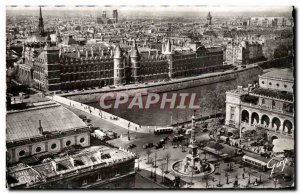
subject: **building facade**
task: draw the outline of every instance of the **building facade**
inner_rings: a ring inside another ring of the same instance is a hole
[[[240,130],[240,134],[242,137],[243,132],[247,130],[255,130],[258,126],[268,130],[268,134],[275,138],[276,137],[289,137],[294,138],[294,95],[293,91],[294,83],[293,73],[291,69],[286,69],[284,70],[275,70],[259,76],[259,86],[251,86],[250,84],[248,88],[237,87],[239,88],[237,89],[226,92],[226,117],[225,124],[231,126]]]
[[[195,75],[222,70],[229,67],[223,66],[223,52],[222,48],[206,48],[203,46],[199,46],[196,51],[185,53],[173,51],[171,43],[169,39],[162,47],[162,54],[156,53],[152,55],[142,57],[135,42],[129,50],[124,50],[118,45],[113,48],[104,49],[91,46],[82,49],[77,46],[64,48],[53,46],[49,43],[38,49],[32,46],[32,43],[24,46],[24,62],[19,64],[18,73],[20,77],[29,76],[33,79],[35,87],[40,90],[45,92],[60,91],[115,85],[116,86],[131,83],[137,83],[158,80],[170,79]]]
[[[6,155],[7,159],[7,187],[11,189],[62,189],[109,188],[133,188],[135,184],[135,171],[134,167],[136,156],[135,154],[123,149],[112,148],[107,146],[93,146],[90,142],[90,130],[84,122],[71,111],[56,103],[51,101],[46,101],[38,105],[27,109],[11,111],[7,112],[7,128],[6,147],[7,151]]]
[[[246,40],[239,42],[231,41],[227,44],[226,49],[226,63],[231,64],[247,64],[263,60],[265,59],[263,53],[263,45],[257,42],[244,41]]]

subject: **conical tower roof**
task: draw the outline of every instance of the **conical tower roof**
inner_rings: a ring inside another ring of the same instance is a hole
[[[169,38],[166,44],[165,50],[165,54],[172,54],[172,47],[170,39]]]
[[[114,58],[121,58],[122,56],[122,51],[120,47],[120,45],[117,45],[114,52]]]
[[[132,49],[131,50],[130,57],[139,57],[139,52],[137,48],[136,41],[134,40]]]

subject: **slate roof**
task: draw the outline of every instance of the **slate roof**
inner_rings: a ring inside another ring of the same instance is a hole
[[[291,69],[281,69],[277,70],[271,71],[262,75],[261,77],[266,77],[280,79],[285,80],[289,80],[293,81],[294,79],[293,73]]]
[[[20,111],[8,112],[6,116],[6,130],[7,128],[6,137],[6,142],[31,138],[41,136],[38,129],[39,127],[39,120],[41,120],[41,123],[44,130],[49,132],[58,131],[67,131],[70,129],[86,127],[86,124],[77,116],[74,113],[60,105],[55,104],[53,105],[44,106]]]

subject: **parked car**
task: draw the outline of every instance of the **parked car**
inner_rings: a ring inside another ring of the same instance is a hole
[[[79,119],[80,117],[84,122],[87,118],[87,116],[83,115],[79,115]]]
[[[240,149],[236,150],[236,153],[234,153],[238,156],[241,156],[245,154],[242,149]]]
[[[167,141],[171,139],[168,137],[166,137],[162,140]]]
[[[155,149],[159,149],[163,147],[163,144],[161,143],[159,143],[154,146]]]
[[[129,146],[128,144],[128,149],[131,149],[136,147],[136,145],[134,144],[130,144]]]
[[[153,143],[148,143],[144,145],[143,146],[144,149],[151,148],[153,147]]]

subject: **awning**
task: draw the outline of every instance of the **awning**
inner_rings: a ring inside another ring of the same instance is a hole
[[[273,146],[274,144],[273,151],[275,153],[281,153],[285,151],[283,150],[294,150],[294,140],[292,139],[277,139],[273,140]]]

